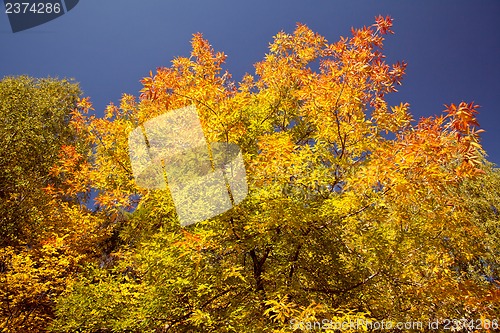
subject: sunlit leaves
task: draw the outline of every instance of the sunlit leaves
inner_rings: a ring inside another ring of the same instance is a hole
[[[385,97],[396,91],[405,72],[406,63],[386,64],[382,50],[385,35],[392,33],[392,18],[379,16],[374,25],[352,30],[352,35],[332,43],[300,23],[293,33],[278,32],[263,59],[255,65],[255,75],[246,75],[240,84],[232,81],[230,75],[222,69],[226,56],[214,50],[200,34],[193,35],[191,56],[174,58],[170,67],[159,68],[143,79],[139,98],[124,94],[119,105],[109,104],[102,119],[88,114],[92,107],[89,99],[81,99],[70,124],[93,150],[85,155],[75,147],[63,146],[52,173],[64,176],[64,182],[44,188],[54,199],[95,189],[97,206],[94,213],[58,204],[58,218],[85,222],[87,230],[96,229],[96,237],[86,245],[101,240],[102,254],[60,299],[56,329],[165,331],[281,332],[305,330],[287,325],[292,320],[382,318],[390,322],[460,316],[471,318],[497,311],[486,303],[497,298],[498,244],[489,234],[498,227],[498,188],[498,173],[487,164],[480,142],[476,105],[464,103],[447,107],[447,115],[414,120],[408,103],[390,106]],[[196,106],[207,141],[237,143],[243,152],[249,190],[248,197],[228,212],[184,229],[178,224],[169,190],[143,190],[134,183],[128,160],[127,135],[135,128],[160,114],[192,104]],[[70,233],[75,241],[82,238],[73,229]],[[488,189],[489,195],[482,195],[480,188]]]
[[[73,133],[68,127],[69,116],[77,101],[79,89],[77,84],[66,80],[46,79],[35,79],[24,76],[19,77],[7,77],[0,81],[0,115],[2,122],[0,129],[0,140],[2,144],[0,151],[1,186],[0,195],[0,245],[8,244],[13,245],[25,242],[30,242],[37,238],[36,228],[42,207],[46,200],[41,188],[49,184],[50,178],[49,172],[52,165],[58,158],[58,151],[61,145],[74,141]]]

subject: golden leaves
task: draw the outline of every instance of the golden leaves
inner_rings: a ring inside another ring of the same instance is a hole
[[[138,270],[137,284],[146,293],[129,296],[139,305],[130,313],[156,328],[161,326],[151,318],[172,316],[174,330],[207,324],[216,329],[230,322],[234,331],[258,331],[291,320],[314,320],[329,313],[334,319],[367,318],[368,314],[339,309],[370,308],[380,317],[399,318],[404,315],[427,315],[434,310],[425,301],[439,302],[448,314],[457,309],[446,297],[461,305],[460,295],[445,288],[457,288],[461,276],[452,269],[452,265],[470,265],[476,248],[469,236],[479,239],[486,234],[470,220],[470,209],[462,185],[479,174],[484,162],[474,104],[449,105],[447,116],[423,118],[414,123],[407,103],[389,107],[385,95],[396,90],[405,72],[405,63],[387,64],[381,52],[384,34],[391,33],[392,19],[377,16],[375,25],[353,30],[353,36],[331,44],[304,25],[298,25],[293,34],[279,32],[270,46],[270,53],[255,66],[255,77],[247,74],[241,83],[235,83],[221,67],[227,56],[217,51],[199,33],[193,37],[191,57],[177,57],[169,68],[160,68],[143,79],[140,99],[124,94],[119,106],[109,105],[103,120],[84,115],[91,106],[89,99],[82,101],[73,116],[73,124],[95,149],[87,155],[70,144],[62,148],[59,162],[53,169],[54,174],[67,176],[62,184],[48,185],[45,190],[53,195],[61,186],[65,195],[73,196],[88,187],[99,190],[97,214],[86,212],[83,206],[61,204],[53,209],[53,217],[62,224],[66,220],[70,236],[64,239],[58,235],[46,240],[47,257],[54,256],[72,241],[87,246],[114,231],[122,242],[114,252],[128,272]],[[129,173],[127,137],[131,129],[164,112],[193,103],[197,105],[203,129],[208,141],[238,142],[242,149],[248,177],[249,196],[232,210],[190,228],[182,228],[173,223],[175,211],[168,191],[138,189]],[[104,286],[120,285],[121,273],[109,280]],[[67,299],[85,299],[85,287]],[[115,301],[97,297],[102,310]],[[82,240],[94,230],[99,230],[88,243]],[[100,318],[103,328],[114,326],[105,318]],[[73,316],[70,302],[64,314]],[[133,214],[124,211],[139,203]],[[483,289],[468,288],[472,295]],[[80,222],[83,230],[74,230]],[[67,264],[66,258],[61,258],[61,265]],[[134,279],[127,272],[125,280]],[[317,70],[314,61],[321,62]]]
[[[77,103],[77,107],[81,109],[82,109],[85,114],[89,112],[87,111],[94,110],[90,101],[90,97],[84,97],[86,98],[81,98]]]
[[[289,173],[288,170],[294,162],[294,153],[295,147],[288,133],[275,133],[272,135],[265,135],[260,138],[258,144],[260,151],[257,160],[253,161],[255,175],[261,177],[266,181],[271,181],[274,179],[284,177],[286,178]]]

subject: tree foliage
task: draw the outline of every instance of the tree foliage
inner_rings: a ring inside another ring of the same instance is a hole
[[[175,58],[169,68],[160,68],[142,80],[141,96],[123,95],[120,105],[109,104],[102,119],[89,114],[93,106],[88,98],[80,100],[70,122],[81,144],[93,149],[83,152],[73,145],[64,146],[51,173],[64,179],[45,188],[58,210],[73,211],[60,218],[70,225],[83,222],[89,233],[73,230],[71,242],[94,252],[57,298],[56,319],[51,325],[53,332],[306,332],[307,326],[289,324],[329,320],[336,322],[360,319],[397,322],[452,318],[492,318],[499,313],[498,250],[499,172],[487,161],[481,143],[476,104],[463,102],[447,106],[443,115],[413,120],[408,103],[392,106],[385,99],[401,83],[406,63],[386,64],[382,50],[385,35],[392,32],[392,19],[379,17],[372,26],[352,30],[352,36],[332,43],[300,23],[293,34],[278,32],[264,59],[255,65],[255,75],[248,74],[237,84],[222,69],[226,56],[214,50],[200,34],[193,35],[191,56]],[[208,142],[236,143],[243,151],[249,191],[245,200],[231,210],[200,223],[181,228],[169,190],[139,188],[134,181],[129,160],[128,134],[146,121],[171,110],[195,104]],[[94,212],[63,200],[95,190],[97,207]]]
[[[81,201],[87,195],[83,192],[73,195],[69,192],[64,196],[57,197],[48,192],[52,186],[61,187],[69,181],[62,172],[57,174],[52,166],[67,152],[89,154],[88,148],[79,144],[75,131],[68,125],[81,93],[77,83],[68,80],[42,79],[21,76],[4,78],[0,83],[0,114],[2,121],[0,128],[0,136],[3,144],[0,149],[0,164],[2,172],[0,178],[0,332],[42,332],[54,316],[55,298],[65,290],[66,284],[78,270],[78,266],[97,254],[98,237],[103,233],[90,227],[97,225],[98,217],[90,215]]]
[[[0,193],[0,245],[14,245],[30,243],[35,239],[41,222],[39,211],[43,205],[44,195],[42,188],[46,186],[50,179],[50,169],[57,160],[59,148],[64,144],[74,143],[74,137],[68,126],[70,118],[70,113],[75,107],[80,94],[79,86],[75,83],[65,80],[61,81],[54,79],[36,79],[25,76],[19,77],[7,77],[0,81],[0,116],[2,120],[2,125],[0,129],[0,139],[3,143],[0,149],[1,186]]]

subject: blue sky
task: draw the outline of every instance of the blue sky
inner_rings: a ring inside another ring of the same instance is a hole
[[[386,1],[353,0],[349,1],[321,0],[254,1],[204,0],[151,0],[143,1],[121,0],[80,0],[79,4],[64,16],[40,26],[18,33],[12,33],[5,13],[0,12],[0,76],[26,74],[37,77],[53,76],[74,78],[80,83],[85,95],[90,96],[99,115],[110,101],[117,102],[123,93],[137,94],[141,87],[139,80],[157,67],[168,66],[175,56],[189,56],[192,33],[202,32],[216,50],[223,51],[229,56],[226,67],[236,80],[240,80],[245,72],[253,73],[253,64],[262,59],[273,36],[280,30],[292,32],[297,22],[306,24],[332,42],[350,34],[350,28],[373,24],[376,14],[389,15],[394,18],[395,35],[389,36],[384,50],[389,62],[404,60],[408,63],[407,74],[400,91],[390,97],[390,103],[409,102],[415,118],[442,113],[444,104],[474,101],[481,106],[479,120],[484,129],[483,144],[492,162],[500,163],[500,105],[500,0]]]

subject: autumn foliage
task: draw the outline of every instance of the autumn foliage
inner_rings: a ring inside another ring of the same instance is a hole
[[[45,291],[42,287],[22,287],[22,281],[49,281],[58,298],[44,305],[48,309],[44,321],[29,319],[0,327],[6,331],[41,332],[48,328],[56,332],[300,332],[308,329],[290,323],[332,320],[425,321],[449,318],[492,319],[499,313],[500,287],[498,280],[500,174],[486,159],[481,143],[475,103],[449,104],[441,115],[414,120],[408,103],[390,106],[385,98],[402,84],[406,63],[386,64],[382,50],[385,35],[392,33],[392,18],[377,17],[374,25],[352,30],[352,35],[332,43],[300,23],[293,34],[278,32],[263,60],[255,65],[255,72],[237,83],[222,69],[226,55],[215,51],[200,33],[193,36],[191,57],[175,57],[170,67],[161,67],[142,80],[141,96],[123,95],[120,105],[109,104],[102,119],[93,115],[90,98],[80,99],[69,121],[78,141],[62,144],[50,174],[56,181],[43,185],[50,202],[45,223],[59,228],[42,238],[34,250],[20,251],[8,246],[1,250],[0,295],[9,307]],[[210,219],[184,228],[179,225],[169,190],[149,190],[136,186],[129,161],[128,134],[146,121],[171,110],[195,104],[208,142],[236,143],[243,152],[249,190],[247,198],[231,210]],[[43,278],[40,268],[56,271]],[[10,310],[4,308],[0,315],[7,319]],[[17,311],[31,312],[29,303]]]

